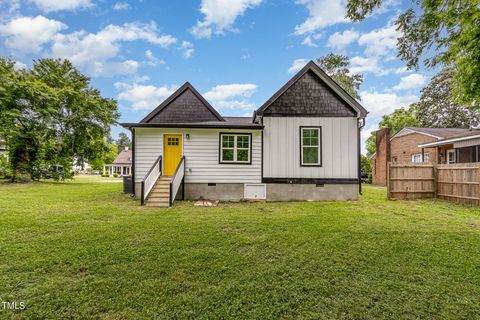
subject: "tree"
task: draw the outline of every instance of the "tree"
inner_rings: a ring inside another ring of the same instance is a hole
[[[0,82],[0,115],[0,135],[6,136],[9,146],[9,159],[13,173],[13,181],[17,180],[21,177],[31,179],[33,173],[36,169],[46,165],[63,165],[66,173],[70,171],[74,157],[80,161],[94,159],[108,150],[104,137],[108,134],[110,125],[115,124],[119,116],[117,109],[116,101],[102,97],[99,91],[90,86],[90,79],[79,72],[68,60],[52,59],[42,59],[34,61],[32,69],[15,70],[11,61],[0,58],[0,69],[1,73]]]
[[[364,172],[368,173],[368,177],[366,181],[367,183],[371,183],[372,175],[372,163],[369,157],[367,157],[363,155],[361,155],[361,170],[362,174]]]
[[[89,163],[93,170],[102,170],[105,163],[106,164],[112,164],[113,162],[116,158],[118,154],[117,151],[118,148],[116,144],[107,144],[107,152],[101,155],[97,158],[89,160]]]
[[[379,128],[392,128],[392,134],[394,134],[406,127],[419,127],[419,121],[417,115],[417,108],[418,108],[416,104],[412,104],[407,108],[400,108],[396,109],[390,114],[382,116],[382,119],[379,123]],[[376,142],[375,131],[370,136],[366,141],[367,156],[371,156],[376,150]]]
[[[452,89],[454,78],[456,73],[454,68],[448,67],[442,70],[432,78],[429,84],[423,89],[417,110],[417,115],[419,119],[420,126],[429,127],[443,127],[468,128],[472,126],[478,126],[480,123],[480,113],[474,109],[470,108],[458,100],[454,98],[454,93]]]
[[[348,93],[353,97],[360,100],[360,96],[358,91],[363,81],[363,75],[359,74],[352,74],[349,69],[350,61],[347,56],[330,53],[327,55],[321,57],[317,59],[317,63],[334,81]]]
[[[454,67],[459,71],[454,75],[453,88],[456,93],[455,97],[461,100],[466,104],[479,107],[480,91],[480,8],[478,0],[455,0],[445,1],[417,0],[413,2],[419,5],[418,9],[411,8],[400,14],[395,23],[401,34],[397,41],[398,57],[405,61],[409,68],[418,68],[422,58],[426,68],[433,68],[440,64]],[[356,22],[362,20],[381,6],[383,0],[348,0],[346,17]]]
[[[117,139],[118,153],[120,153],[123,149],[124,151],[126,147],[131,148],[131,141],[127,134],[126,135],[123,131],[119,134],[119,138]]]

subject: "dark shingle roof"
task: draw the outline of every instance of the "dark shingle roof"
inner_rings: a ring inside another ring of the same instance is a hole
[[[181,123],[215,121],[221,122],[225,121],[223,118],[201,95],[189,82],[187,82],[176,91],[149,114],[145,118],[140,121],[140,123]]]
[[[441,139],[445,139],[454,137],[454,136],[467,134],[471,132],[471,129],[457,128],[430,128],[410,127],[405,128],[408,129],[422,133],[435,136],[440,138]]]
[[[224,117],[225,121],[226,121],[231,124],[252,124],[253,122],[253,118],[251,117]]]
[[[130,150],[122,150],[117,156],[117,157],[113,162],[113,164],[132,164],[132,151]]]
[[[267,114],[267,110],[277,101],[280,100],[280,109],[273,111],[281,114],[300,113],[304,114],[333,115],[341,111],[341,113],[350,111],[344,107],[348,105],[348,109],[355,109],[359,117],[366,117],[368,112],[352,97],[344,90],[331,78],[313,61],[309,61],[302,69],[283,86],[268,100],[256,111],[257,115]],[[284,95],[293,88],[296,91],[294,96],[289,97],[285,99]],[[287,110],[292,101],[297,104],[296,110]],[[300,85],[295,89],[296,83],[300,81]],[[332,108],[331,102],[334,103]],[[279,109],[276,105],[274,108]]]

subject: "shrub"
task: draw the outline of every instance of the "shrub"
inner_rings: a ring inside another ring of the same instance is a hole
[[[12,175],[11,174],[10,166],[5,155],[0,155],[0,178],[8,178]]]
[[[100,176],[105,177],[109,177],[109,174],[103,174]]]
[[[118,173],[114,173],[113,176],[114,177],[116,178],[120,175]]]
[[[15,182],[22,183],[28,183],[32,181],[30,174],[26,173],[17,172],[15,175]]]

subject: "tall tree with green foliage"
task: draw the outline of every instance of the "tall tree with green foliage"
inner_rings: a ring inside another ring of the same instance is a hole
[[[359,89],[363,81],[363,75],[356,73],[351,73],[349,69],[350,64],[350,60],[347,56],[330,53],[317,59],[317,63],[322,69],[326,73],[341,87],[348,93],[353,97],[360,100]]]
[[[406,108],[400,108],[396,109],[390,114],[382,116],[382,119],[379,123],[379,128],[392,128],[392,134],[394,134],[406,127],[419,127],[419,121],[417,115],[417,104],[413,104]],[[375,131],[370,136],[366,141],[367,156],[371,156],[376,150],[376,144]]]
[[[102,154],[97,158],[96,158],[89,160],[89,163],[93,170],[103,170],[104,163],[105,164],[112,164],[113,162],[116,158],[118,154],[117,152],[118,148],[116,144],[107,144],[107,152],[106,152]]]
[[[452,89],[456,72],[454,68],[448,67],[442,70],[432,78],[430,82],[426,87],[422,89],[420,100],[417,105],[417,116],[419,120],[419,125],[423,127],[451,128],[468,128],[472,126],[478,126],[480,123],[480,112],[467,106],[456,98]]]
[[[31,179],[33,174],[36,169],[46,165],[63,165],[66,172],[70,171],[73,159],[88,160],[96,158],[109,150],[104,138],[108,133],[111,125],[116,123],[119,116],[116,101],[102,97],[99,90],[90,87],[90,79],[79,72],[68,60],[52,59],[42,59],[34,61],[32,69],[15,70],[11,61],[0,58],[0,115],[0,135],[7,137],[11,165],[13,173],[13,180],[17,180],[20,176],[26,179]]]
[[[416,0],[411,2],[418,8],[411,8],[400,14],[395,23],[401,34],[397,42],[398,56],[407,63],[408,68],[418,68],[422,61],[429,68],[433,68],[439,65],[451,66],[458,70],[454,77],[453,86],[455,97],[463,101],[466,105],[480,107],[480,6],[478,0],[451,0],[447,1],[431,0]],[[385,0],[347,0],[347,17],[356,22],[364,19],[380,7]]]
[[[118,147],[118,153],[119,153],[124,150],[125,150],[127,146],[130,150],[131,148],[131,141],[129,137],[126,133],[122,132],[119,134],[119,138],[118,138],[116,143]]]

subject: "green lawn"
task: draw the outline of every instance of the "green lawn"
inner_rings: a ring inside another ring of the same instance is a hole
[[[448,318],[471,319],[480,318],[480,209],[431,200],[412,202],[389,201],[385,199],[385,190],[366,187],[361,201],[332,203],[223,203],[217,208],[197,208],[190,202],[176,203],[174,209],[141,208],[138,202],[121,193],[121,183],[109,183],[99,179],[81,177],[70,183],[42,183],[27,185],[0,184],[0,298],[4,301],[27,302],[24,310],[4,310],[0,303],[0,318],[101,318],[112,319],[189,318],[218,319],[237,318],[276,319],[280,318],[341,319],[444,319]]]

